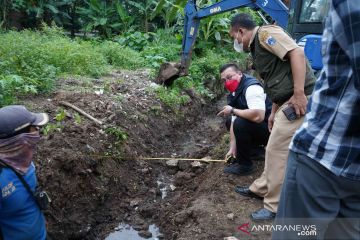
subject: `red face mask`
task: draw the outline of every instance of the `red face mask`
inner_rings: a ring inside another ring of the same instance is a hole
[[[233,92],[235,92],[238,86],[239,86],[239,82],[238,80],[230,79],[231,80],[227,80],[225,83],[225,87],[228,91]]]

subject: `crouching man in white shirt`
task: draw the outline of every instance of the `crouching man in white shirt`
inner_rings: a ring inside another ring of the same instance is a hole
[[[224,106],[218,115],[228,117],[227,125],[230,132],[230,147],[226,157],[232,156],[234,160],[224,169],[225,173],[240,175],[250,175],[254,170],[252,159],[256,156],[263,154],[265,146],[269,137],[268,122],[268,118],[271,112],[271,102],[266,96],[261,82],[252,76],[242,73],[237,65],[231,63],[221,67],[220,71],[221,79],[224,83],[226,89],[230,92],[227,98],[228,105]]]

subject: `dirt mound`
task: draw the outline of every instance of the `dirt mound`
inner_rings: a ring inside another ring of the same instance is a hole
[[[260,202],[242,198],[232,191],[235,185],[250,183],[262,170],[262,163],[259,163],[257,175],[249,177],[233,177],[222,174],[222,163],[193,165],[184,161],[169,167],[164,161],[149,161],[137,160],[141,156],[148,157],[163,156],[200,158],[210,155],[213,159],[222,157],[227,149],[220,147],[225,131],[221,118],[216,117],[216,113],[224,103],[224,100],[214,102],[204,100],[192,92],[184,93],[189,95],[191,99],[189,104],[175,111],[161,103],[152,89],[158,86],[151,82],[147,71],[131,72],[116,72],[101,79],[77,79],[69,78],[59,81],[59,91],[51,95],[24,100],[24,104],[33,110],[39,110],[48,112],[52,120],[35,158],[38,169],[39,182],[52,196],[52,206],[46,213],[49,231],[55,239],[103,239],[121,222],[128,223],[140,231],[146,231],[150,223],[156,223],[164,235],[163,239],[219,239],[223,237],[238,234],[237,227],[248,220],[249,213],[262,205]],[[78,115],[74,110],[60,106],[61,101],[70,102],[104,123],[101,127],[94,122]],[[160,190],[166,179],[170,180],[171,186],[165,198]]]

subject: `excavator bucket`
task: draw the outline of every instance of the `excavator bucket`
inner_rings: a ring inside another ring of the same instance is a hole
[[[157,77],[155,81],[156,81],[156,83],[167,86],[170,86],[173,82],[175,80],[179,77],[180,77],[180,69],[181,65],[180,63],[164,62],[160,67],[160,69]]]

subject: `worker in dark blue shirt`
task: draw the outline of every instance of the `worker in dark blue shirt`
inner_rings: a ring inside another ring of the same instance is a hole
[[[0,239],[9,240],[41,240],[46,239],[45,219],[33,195],[30,190],[34,193],[37,183],[35,167],[32,161],[34,151],[37,143],[40,139],[39,131],[38,127],[45,125],[48,121],[48,116],[44,113],[33,113],[29,111],[23,106],[14,105],[0,108],[0,186],[1,190],[0,197]],[[15,171],[21,176],[30,189],[28,190]]]

